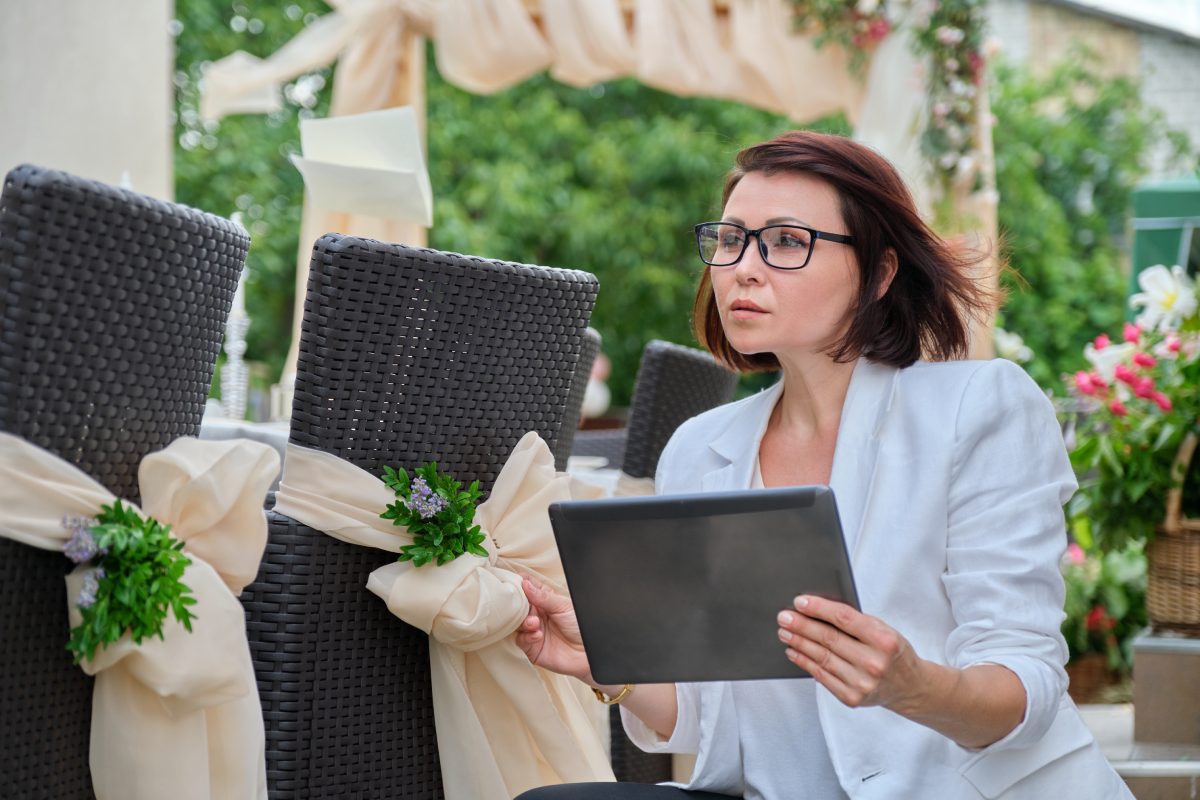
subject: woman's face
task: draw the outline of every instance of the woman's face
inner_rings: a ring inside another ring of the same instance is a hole
[[[761,258],[756,237],[751,239],[739,262],[733,266],[709,268],[715,299],[726,337],[736,350],[746,355],[770,352],[783,357],[823,352],[839,340],[849,325],[859,285],[859,270],[853,247],[821,239],[814,240],[810,260],[803,269],[786,271],[769,267]],[[757,171],[745,175],[735,187],[724,210],[723,220],[754,229],[773,224],[795,224],[831,233],[850,235],[840,213],[840,199],[832,185],[806,173],[777,173],[769,176]]]

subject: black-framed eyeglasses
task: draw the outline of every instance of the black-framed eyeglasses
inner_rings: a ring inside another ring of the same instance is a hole
[[[802,269],[809,263],[816,239],[821,239],[842,244],[852,243],[853,236],[825,232],[802,226],[787,224],[769,225],[755,230],[731,222],[705,222],[694,227],[700,258],[709,266],[722,267],[735,265],[741,260],[752,236],[757,240],[759,253],[766,264],[774,269],[789,270]]]

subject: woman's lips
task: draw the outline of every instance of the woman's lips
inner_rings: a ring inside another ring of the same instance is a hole
[[[731,316],[735,319],[750,319],[759,317],[767,313],[766,311],[756,304],[748,300],[737,300],[731,304],[730,311]]]

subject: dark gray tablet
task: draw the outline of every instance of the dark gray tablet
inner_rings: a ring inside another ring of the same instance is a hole
[[[558,502],[548,508],[594,678],[606,684],[762,679],[808,676],[785,658],[775,616],[801,594],[815,594],[859,606],[832,491],[824,485],[716,493]]]

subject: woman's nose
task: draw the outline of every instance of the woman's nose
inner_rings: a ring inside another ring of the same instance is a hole
[[[735,276],[739,282],[752,282],[761,281],[768,266],[765,262],[761,240],[755,235],[754,241],[747,246],[740,259],[734,268]]]

